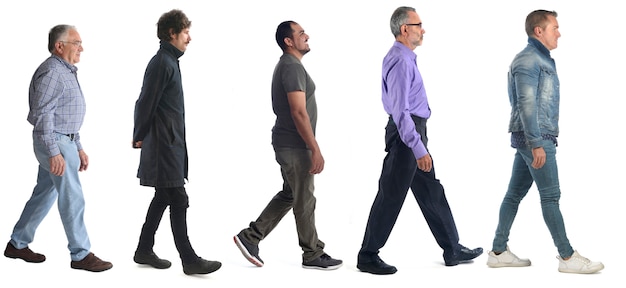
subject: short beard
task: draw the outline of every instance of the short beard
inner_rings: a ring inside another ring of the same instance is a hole
[[[303,55],[307,54],[311,49],[310,48],[303,50],[299,50],[299,52]]]

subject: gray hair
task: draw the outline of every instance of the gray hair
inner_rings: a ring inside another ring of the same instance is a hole
[[[53,52],[55,48],[55,44],[68,36],[70,30],[76,30],[75,26],[71,25],[61,24],[62,25],[57,25],[52,28],[49,32],[48,47],[49,52]]]
[[[407,23],[409,17],[408,14],[409,11],[416,12],[415,8],[403,6],[398,8],[393,12],[393,13],[391,17],[390,24],[391,31],[394,36],[395,37],[399,37],[397,36],[401,35],[401,31],[400,27],[405,24]]]

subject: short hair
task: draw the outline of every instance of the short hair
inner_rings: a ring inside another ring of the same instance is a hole
[[[530,13],[529,13],[526,19],[525,26],[526,34],[530,37],[534,37],[534,28],[537,27],[544,29],[546,28],[548,20],[548,16],[553,16],[556,18],[558,15],[556,11],[540,10],[536,10]]]
[[[278,45],[281,49],[284,52],[287,48],[286,43],[285,45],[284,39],[287,38],[293,39],[293,35],[294,31],[292,27],[292,24],[297,24],[296,22],[289,20],[283,22],[279,24],[276,30],[275,38]]]
[[[403,7],[398,7],[393,13],[390,20],[390,25],[391,31],[394,36],[395,37],[399,37],[397,36],[401,35],[401,31],[400,27],[405,24],[407,23],[409,17],[408,14],[409,11],[416,12],[416,11],[413,7],[401,6]]]
[[[160,40],[167,41],[172,40],[170,32],[174,34],[178,34],[183,30],[187,28],[191,27],[191,21],[187,17],[182,11],[177,9],[174,9],[170,11],[163,14],[159,19],[157,25],[157,36]]]
[[[55,49],[55,44],[68,36],[70,30],[76,30],[75,26],[71,25],[62,24],[58,25],[57,25],[50,29],[48,37],[48,49],[52,54]]]

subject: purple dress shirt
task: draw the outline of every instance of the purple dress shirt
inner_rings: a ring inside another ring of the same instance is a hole
[[[391,48],[383,60],[382,78],[382,100],[385,111],[391,116],[398,129],[401,140],[411,149],[417,159],[425,156],[428,152],[424,144],[421,140],[421,136],[416,130],[411,115],[417,116],[421,118],[428,119],[431,114],[422,78],[416,63],[416,55],[412,50],[401,43],[396,41]]]

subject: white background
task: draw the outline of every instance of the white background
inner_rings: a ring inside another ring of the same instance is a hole
[[[97,274],[70,269],[66,239],[55,207],[38,229],[32,249],[48,256],[41,265],[0,257],[0,281],[28,287],[51,283],[80,286],[140,285],[144,287],[158,287],[174,284],[189,287],[271,286],[276,287],[334,287],[342,283],[363,287],[439,286],[526,287],[533,285],[566,285],[570,287],[618,287],[618,274],[623,272],[623,184],[623,118],[624,45],[620,10],[615,1],[381,1],[226,1],[222,3],[198,1],[2,1],[0,24],[3,29],[0,118],[4,156],[0,170],[2,190],[0,231],[7,241],[36,180],[37,163],[32,153],[31,128],[27,121],[29,79],[36,68],[47,56],[47,33],[54,24],[76,24],[84,44],[78,75],[89,109],[81,132],[83,145],[90,158],[89,170],[81,174],[87,205],[85,215],[94,254],[115,264],[112,270]],[[509,242],[514,252],[533,261],[532,267],[513,269],[488,269],[485,254],[472,264],[445,268],[440,252],[410,192],[388,244],[380,251],[384,261],[397,266],[400,272],[386,277],[357,272],[356,259],[383,160],[385,116],[380,99],[380,71],[382,58],[394,41],[387,22],[395,7],[406,5],[416,7],[426,30],[423,46],[415,49],[433,112],[429,125],[429,146],[457,223],[462,245],[490,250],[499,207],[507,186],[514,152],[509,146],[506,74],[510,61],[526,44],[524,17],[534,9],[557,10],[562,37],[553,53],[560,76],[562,100],[558,156],[562,193],[561,206],[571,244],[585,256],[605,263],[606,269],[594,276],[557,273],[557,253],[541,215],[538,193],[534,186],[521,206]],[[192,21],[192,41],[180,62],[184,83],[191,178],[186,186],[191,202],[188,215],[190,239],[199,256],[224,263],[222,269],[208,276],[191,277],[183,275],[166,216],[157,235],[156,253],[174,262],[168,271],[140,267],[131,260],[153,189],[139,186],[136,176],[140,151],[131,149],[134,102],[138,96],[146,64],[158,49],[155,24],[162,13],[174,8],[182,9]],[[270,99],[271,73],[281,53],[273,38],[276,26],[284,20],[296,20],[310,36],[311,51],[302,61],[316,83],[319,114],[317,137],[326,161],[325,171],[316,177],[317,227],[329,254],[346,262],[338,271],[311,271],[300,268],[301,260],[292,213],[288,214],[277,228],[260,246],[266,267],[254,268],[240,255],[231,238],[255,219],[282,183],[269,140],[274,119]]]

